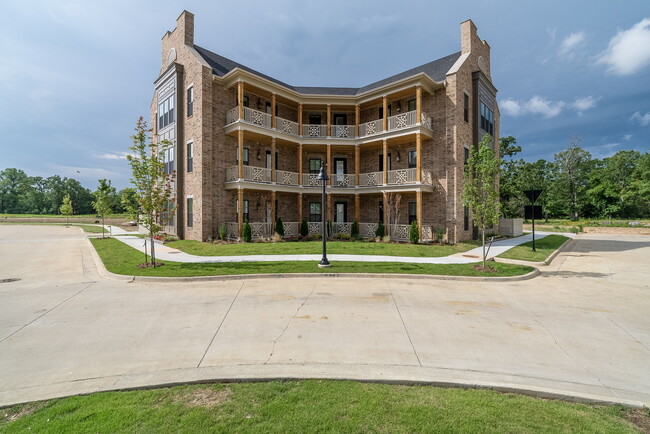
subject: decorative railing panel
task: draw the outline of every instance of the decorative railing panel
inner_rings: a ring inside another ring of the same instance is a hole
[[[411,111],[403,113],[388,117],[388,126],[389,130],[394,130],[414,126],[417,124],[417,120],[416,111]]]
[[[258,125],[262,127],[270,129],[271,127],[271,115],[257,110],[252,109],[248,107],[244,107],[244,121],[251,124]]]
[[[338,138],[351,138],[349,139],[355,138],[355,134],[356,126],[354,125],[331,125],[331,136]]]
[[[331,185],[337,187],[354,187],[356,182],[355,175],[351,174],[331,174]]]
[[[236,181],[238,178],[238,166],[233,166],[226,169],[226,180],[227,182],[232,181]]]
[[[396,241],[409,241],[409,235],[410,225],[389,225],[389,233],[391,240]]]
[[[239,237],[239,232],[238,223],[236,222],[227,222],[226,224],[225,222],[226,230],[226,238],[233,240],[238,239]]]
[[[244,179],[248,181],[270,183],[271,181],[271,169],[259,167],[251,166],[244,166]]]
[[[322,188],[322,181],[321,181],[317,179],[318,175],[319,174],[303,174],[303,180],[302,185],[305,186],[310,186],[312,187],[317,186],[321,186]]]
[[[284,233],[284,237],[295,237],[299,235],[299,229],[300,223],[298,222],[283,222]]]
[[[309,222],[308,225],[309,230],[308,233],[310,235],[318,234],[322,234],[322,223],[320,222]]]
[[[375,232],[376,232],[378,225],[378,223],[360,223],[359,226],[360,236],[363,238],[375,238],[376,236]]]
[[[228,125],[237,121],[238,119],[238,107],[235,107],[227,112],[226,115],[226,125]]]
[[[360,174],[359,186],[374,186],[383,185],[383,172],[372,172],[370,173],[364,173]]]
[[[351,235],[351,229],[352,223],[350,222],[333,222],[332,225],[332,236],[336,234],[343,233],[350,235]]]
[[[420,235],[420,239],[424,241],[433,241],[433,234],[432,227],[427,225],[423,225],[422,228],[422,232]]]
[[[250,222],[251,231],[252,239],[256,240],[259,239],[265,239],[271,236],[272,227],[271,223],[259,222]]]
[[[360,125],[360,129],[359,136],[361,137],[376,134],[383,132],[383,122],[382,118],[377,120],[371,121]]]
[[[408,184],[412,184],[416,182],[416,175],[417,171],[415,168],[409,169],[392,170],[388,171],[388,184],[397,185]]]
[[[298,185],[299,175],[298,173],[278,170],[276,170],[276,183],[284,185]]]
[[[421,183],[424,184],[432,185],[433,183],[432,173],[430,171],[422,170],[421,173]]]
[[[430,117],[423,112],[421,114],[421,121],[420,119],[421,126],[423,126],[429,129],[433,128],[432,127],[432,121],[431,117]]]
[[[278,117],[276,117],[276,130],[282,132],[293,135],[299,135],[299,123],[295,122]]]
[[[303,124],[303,137],[310,138],[322,138],[327,137],[327,125]]]

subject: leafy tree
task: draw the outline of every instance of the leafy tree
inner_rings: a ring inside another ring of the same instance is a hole
[[[411,224],[409,234],[410,242],[413,244],[417,244],[419,240],[419,231],[417,221],[413,221]]]
[[[111,182],[104,179],[100,179],[98,189],[94,193],[95,199],[92,203],[94,208],[98,215],[100,215],[102,219],[102,238],[104,238],[104,224],[105,216],[111,213],[110,199],[111,191],[116,190],[111,186]]]
[[[490,146],[492,139],[487,133],[477,147],[473,147],[470,152],[470,157],[466,165],[462,196],[463,203],[470,208],[474,225],[481,231],[483,250],[483,268],[485,268],[486,255],[485,246],[485,235],[486,229],[498,223],[500,215],[499,196],[497,189],[499,170],[499,161]]]
[[[5,213],[20,213],[24,211],[22,202],[22,198],[29,189],[30,185],[29,178],[24,171],[13,168],[8,168],[0,172],[0,212]]]
[[[135,127],[136,134],[132,137],[133,143],[130,149],[132,153],[126,156],[132,171],[132,176],[131,180],[134,185],[141,212],[141,221],[148,228],[151,247],[151,266],[156,267],[155,257],[154,236],[169,221],[175,209],[175,198],[172,187],[175,177],[175,171],[168,175],[164,171],[164,154],[171,146],[171,142],[164,140],[157,144],[151,136],[152,130],[147,127],[147,123],[140,117]]]
[[[522,150],[521,146],[516,145],[516,139],[511,136],[500,138],[500,151],[501,163],[500,172],[499,193],[502,213],[504,217],[508,218],[519,217],[523,216],[523,208],[527,201],[523,192],[526,188],[523,176],[523,170],[526,163],[523,159],[516,160],[512,158]]]
[[[277,217],[275,225],[275,231],[280,237],[284,237],[284,228],[282,220],[280,217]]]
[[[69,216],[73,214],[73,207],[72,202],[69,195],[66,195],[63,199],[63,201],[60,207],[60,210],[61,214],[66,216],[66,225],[69,226]]]
[[[133,220],[137,221],[139,217],[139,210],[138,199],[137,194],[135,189],[131,188],[123,188],[119,194],[122,212],[126,213]]]
[[[379,220],[378,225],[375,231],[375,236],[381,238],[383,238],[385,235],[385,227],[383,222]]]
[[[558,177],[559,187],[567,203],[572,220],[577,220],[585,205],[586,199],[585,191],[587,189],[592,162],[590,153],[579,146],[581,142],[582,137],[570,137],[570,141],[567,149],[555,154],[555,161],[558,166]]]
[[[635,209],[634,213],[635,217],[644,218],[650,218],[650,153],[646,152],[640,156],[633,174],[628,190],[624,195],[626,202],[634,204]]]

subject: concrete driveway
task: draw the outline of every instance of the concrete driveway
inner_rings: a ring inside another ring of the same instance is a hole
[[[399,279],[309,278],[235,280],[182,283],[126,283],[99,277],[88,242],[79,228],[0,225],[0,405],[96,391],[207,380],[275,378],[332,378],[469,385],[526,391],[543,395],[561,395],[650,406],[650,237],[632,236],[582,235],[538,277],[527,281],[497,283]]]

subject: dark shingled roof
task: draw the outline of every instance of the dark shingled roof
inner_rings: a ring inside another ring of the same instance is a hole
[[[462,52],[458,52],[389,77],[360,88],[326,87],[308,87],[292,86],[283,82],[219,55],[196,45],[194,47],[197,51],[211,67],[215,75],[222,77],[235,68],[239,68],[259,76],[287,88],[303,94],[318,95],[356,95],[373,89],[423,72],[430,76],[434,81],[441,82],[445,79],[446,74],[460,56]]]

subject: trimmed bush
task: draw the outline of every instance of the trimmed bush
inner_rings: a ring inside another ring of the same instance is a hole
[[[248,220],[246,220],[243,228],[243,232],[242,237],[244,242],[251,242],[252,240],[252,232],[251,227]]]
[[[417,221],[414,221],[411,223],[409,235],[410,243],[413,244],[417,244],[419,240],[419,231]]]
[[[359,223],[356,221],[355,220],[352,224],[351,229],[351,238],[355,240],[359,239]]]
[[[284,229],[282,219],[279,217],[277,217],[275,227],[275,232],[282,237],[284,237]]]
[[[304,237],[306,237],[307,236],[309,232],[309,228],[308,224],[306,220],[304,220],[301,222],[300,229],[300,235]]]
[[[376,237],[381,238],[383,238],[385,234],[385,230],[384,225],[382,221],[379,221],[378,224],[377,228],[375,232]]]
[[[225,240],[227,231],[225,225],[221,225],[219,228],[219,237],[221,240]]]
[[[442,244],[443,243],[443,239],[445,232],[445,228],[443,227],[440,227],[436,228],[436,237],[438,242]]]

